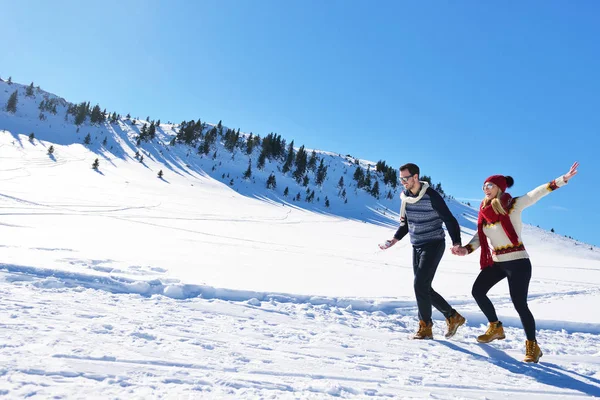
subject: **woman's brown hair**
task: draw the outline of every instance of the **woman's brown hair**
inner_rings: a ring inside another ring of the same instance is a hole
[[[483,206],[485,207],[491,203],[492,208],[496,214],[506,215],[508,213],[507,212],[504,208],[501,203],[500,198],[503,193],[498,187],[498,192],[495,198],[491,199],[492,200],[485,198],[483,200]]]

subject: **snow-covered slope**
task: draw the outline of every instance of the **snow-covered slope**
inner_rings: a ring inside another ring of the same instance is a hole
[[[0,82],[0,108],[17,88],[20,92],[16,114],[0,111],[0,358],[0,393],[10,398],[29,397],[104,398],[467,398],[575,398],[600,395],[600,314],[593,311],[600,306],[600,249],[526,225],[524,237],[535,268],[529,295],[544,355],[539,366],[521,364],[524,336],[504,281],[489,292],[507,329],[507,340],[480,346],[473,341],[487,323],[469,293],[479,270],[477,255],[461,258],[445,255],[433,286],[469,319],[453,340],[443,340],[443,318],[436,312],[435,342],[407,341],[417,324],[412,282],[411,246],[406,239],[384,253],[376,245],[392,236],[397,226],[398,194],[377,175],[382,194],[392,189],[393,199],[377,198],[354,186],[355,159],[318,150],[329,170],[322,187],[314,185],[314,171],[306,188],[279,170],[283,160],[266,160],[264,170],[257,170],[258,149],[249,156],[241,148],[229,153],[220,138],[208,154],[200,157],[195,147],[170,143],[180,126],[162,122],[153,141],[136,144],[142,124],[121,119],[116,123],[74,125],[72,116],[64,118],[69,102],[57,99],[57,115],[45,111],[41,121],[39,103],[57,96],[35,90],[33,98],[25,96],[25,86]],[[462,226],[464,242],[474,233],[476,214],[473,209],[449,199],[448,203]],[[265,181],[273,173],[278,187],[267,190]],[[344,176],[346,198],[339,197],[339,177]],[[252,179],[242,179],[251,157]],[[316,192],[313,203],[305,201],[307,188]],[[97,157],[100,163],[98,170],[90,168]],[[88,132],[92,143],[82,144]],[[290,199],[300,191],[301,201]],[[363,167],[374,163],[358,160]]]

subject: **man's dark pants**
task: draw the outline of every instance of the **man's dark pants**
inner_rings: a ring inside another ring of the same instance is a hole
[[[435,291],[431,286],[438,266],[441,260],[445,250],[445,240],[436,240],[413,248],[414,289],[417,303],[420,321],[421,320],[429,324],[432,320],[432,305],[447,318],[451,317],[455,311],[442,296]]]

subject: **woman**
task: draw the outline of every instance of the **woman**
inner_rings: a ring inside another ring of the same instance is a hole
[[[521,214],[523,210],[554,190],[566,184],[576,174],[579,163],[575,161],[568,173],[546,184],[540,186],[521,197],[512,198],[505,190],[515,183],[511,176],[493,175],[486,179],[483,186],[485,196],[480,207],[476,234],[467,245],[453,248],[452,253],[461,256],[469,254],[481,246],[480,264],[482,269],[473,286],[472,294],[480,308],[489,321],[489,326],[485,334],[478,337],[478,342],[485,343],[505,338],[502,323],[498,320],[495,309],[487,295],[488,291],[502,279],[507,278],[512,302],[519,315],[526,334],[526,353],[524,361],[537,363],[542,354],[535,337],[535,320],[527,305],[527,296],[532,269],[528,254],[523,244],[521,236],[522,225]],[[488,243],[488,237],[492,246],[491,252]]]

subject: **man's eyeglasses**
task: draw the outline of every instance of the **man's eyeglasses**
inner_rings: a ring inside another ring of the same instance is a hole
[[[400,176],[400,181],[403,182],[407,182],[410,178],[414,177],[411,175],[409,176]]]
[[[495,184],[487,182],[489,183],[484,184],[482,188],[482,190],[490,190],[495,186],[493,185]]]

